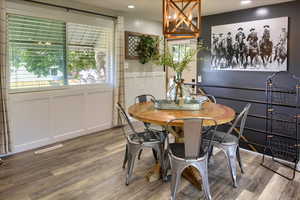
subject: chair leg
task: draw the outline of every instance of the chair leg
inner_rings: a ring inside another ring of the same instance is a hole
[[[163,145],[159,144],[158,144],[154,146],[153,146],[152,150],[154,155],[156,156],[156,162],[158,159],[161,166],[161,174],[163,179],[164,177],[165,165],[164,160],[163,149]],[[155,151],[155,155],[154,153]]]
[[[212,144],[208,152],[208,162],[210,162],[210,160],[213,154],[213,148],[214,148]]]
[[[231,175],[233,182],[233,186],[236,187],[237,187],[237,176],[236,161],[237,161],[236,157],[237,153],[236,154],[237,149],[237,145],[231,145],[229,146],[223,146],[223,148],[225,151],[225,152],[227,159],[228,164],[231,174]]]
[[[127,170],[126,181],[126,185],[129,185],[130,180],[132,175],[135,161],[137,153],[141,149],[138,149],[135,147],[132,148],[128,147],[128,159]]]
[[[171,191],[171,200],[176,200],[176,194],[181,181],[180,178],[181,180],[181,169],[180,171],[177,167],[173,166],[177,164],[172,164],[173,167],[171,171],[172,171],[171,184],[170,183]]]
[[[198,170],[202,178],[202,182],[203,182],[202,186],[205,196],[207,200],[211,200],[212,198],[211,196],[209,183],[208,176],[208,169],[207,167],[208,163],[208,159],[204,160],[206,161],[203,161],[196,163],[196,167]]]
[[[155,158],[156,163],[158,160],[156,152],[152,149],[154,158]],[[141,155],[143,151],[143,150],[142,148],[139,152],[138,156],[138,160],[142,159],[141,158]]]
[[[156,150],[152,149],[153,155],[156,162],[158,161],[158,156],[159,154]],[[157,154],[158,154],[158,155],[157,156]]]
[[[128,147],[126,144],[126,147],[124,159],[122,168],[125,169],[126,164],[128,160]]]
[[[240,149],[238,145],[237,149],[237,153],[236,151],[237,155],[237,159],[241,170],[241,172],[243,175],[244,173],[243,167],[240,154]]]
[[[164,163],[163,168],[163,174],[162,172],[163,181],[167,182],[168,180],[168,170],[171,169],[170,160],[167,152],[163,152],[163,157],[162,161],[163,160],[162,162]]]
[[[142,159],[141,158],[141,156],[143,149],[140,149],[138,156],[138,160]]]

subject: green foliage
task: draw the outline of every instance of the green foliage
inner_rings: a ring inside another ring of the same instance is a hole
[[[171,52],[169,47],[167,45],[163,51],[163,53],[159,53],[153,56],[151,59],[154,64],[161,66],[166,66],[171,68],[177,73],[182,73],[194,59],[195,55],[199,52],[206,49],[202,44],[199,44],[197,48],[190,48],[186,49],[186,50],[182,56],[182,59],[178,60],[175,59],[175,56],[173,52]]]
[[[32,73],[40,77],[44,76],[45,77],[49,75],[50,75],[50,69],[53,67],[58,67],[59,71],[63,71],[64,58],[62,52],[58,51],[54,51],[50,48],[44,47],[43,50],[38,51],[35,49],[27,49],[21,53],[20,58],[20,60],[26,65],[24,65],[27,71]]]
[[[64,64],[65,60],[64,56],[63,49],[59,50],[54,50],[49,46],[42,46],[41,50],[34,49],[30,48],[24,49],[16,47],[12,47],[10,52],[11,56],[12,65],[17,69],[24,66],[28,72],[30,72],[39,77],[45,77],[49,76],[51,71],[50,68],[57,67],[59,71],[64,72]],[[75,75],[75,78],[78,78],[80,71],[85,70],[92,69],[96,69],[95,52],[93,51],[78,51],[70,50],[68,53],[68,62],[67,69],[69,73]]]
[[[150,36],[146,36],[142,35],[144,36],[140,36],[140,41],[138,45],[136,50],[138,54],[139,58],[139,62],[142,64],[145,64],[149,62],[153,56],[155,56],[158,52],[158,40]]]
[[[96,69],[95,52],[93,51],[69,51],[68,58],[68,72],[75,73],[75,78],[78,78],[79,74],[80,71],[85,70],[92,69]]]
[[[22,54],[22,50],[18,48],[12,47],[10,47],[9,56],[10,54],[10,64],[17,69],[18,69],[22,66],[23,66],[24,63],[22,63],[23,61]]]

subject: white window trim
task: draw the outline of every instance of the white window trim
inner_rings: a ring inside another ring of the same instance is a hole
[[[96,84],[91,84],[73,85],[69,85],[55,86],[37,87],[28,88],[10,89],[8,90],[8,94],[27,93],[41,92],[58,91],[62,90],[81,89],[88,89],[86,90],[93,89],[101,89],[108,90],[106,89],[112,90],[113,88],[112,84],[110,83],[94,83]]]

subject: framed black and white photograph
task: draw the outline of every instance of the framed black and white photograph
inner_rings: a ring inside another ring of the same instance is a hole
[[[271,19],[251,21],[247,22],[232,24],[213,26],[211,32],[211,70],[226,70],[249,71],[287,71],[288,61],[288,17],[280,17]]]

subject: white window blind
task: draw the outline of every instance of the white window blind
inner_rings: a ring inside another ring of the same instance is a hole
[[[10,89],[53,86],[59,86],[64,84],[65,47],[66,33],[65,23],[60,21],[16,15],[8,15],[8,34],[9,46],[10,80]]]
[[[111,29],[95,26],[79,24],[71,23],[67,23],[68,62],[68,66],[69,84],[77,84],[96,83],[100,83],[108,81],[109,66],[111,66],[111,51]]]

